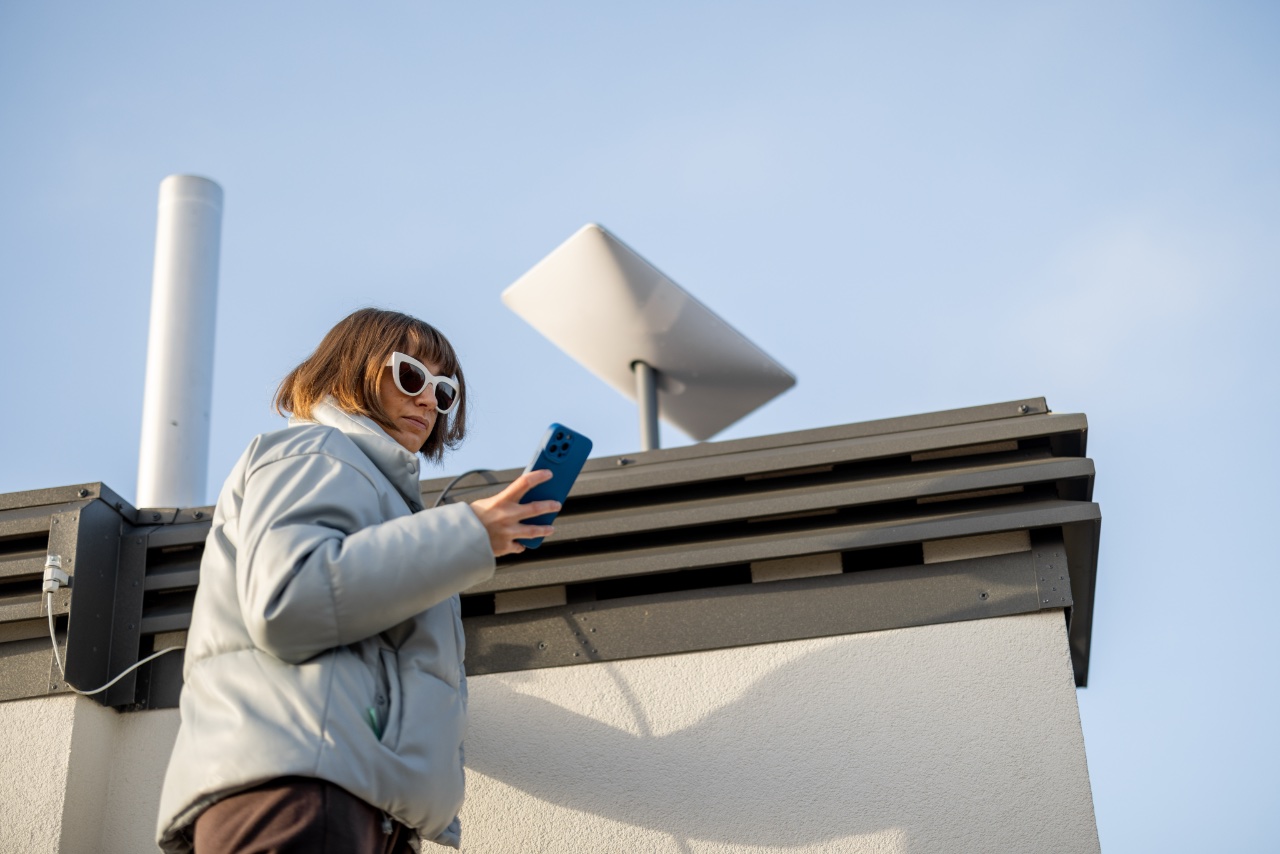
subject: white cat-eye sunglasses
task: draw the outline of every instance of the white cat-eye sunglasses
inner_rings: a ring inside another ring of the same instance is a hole
[[[434,385],[434,395],[438,413],[445,414],[452,410],[460,398],[460,390],[456,380],[450,377],[433,375],[422,363],[412,357],[398,351],[392,353],[385,366],[392,368],[392,374],[396,387],[404,394],[411,397],[417,397],[430,385]]]

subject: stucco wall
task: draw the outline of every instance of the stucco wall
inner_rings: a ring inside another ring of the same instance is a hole
[[[830,851],[899,854],[1008,851],[1098,852],[1097,836],[1062,613],[1054,612],[684,655],[485,676],[472,678],[468,800],[464,810],[464,850],[471,852],[778,852]],[[150,852],[162,773],[178,726],[176,710],[117,715],[83,699],[64,696],[0,704],[0,852]]]
[[[32,852],[38,854],[56,851],[60,834],[71,743],[74,727],[74,700],[68,696],[11,702],[0,704],[0,798],[0,852]]]
[[[115,762],[107,793],[107,807],[101,827],[101,847],[94,850],[116,854],[158,851],[154,843],[155,829],[163,776],[178,729],[179,717],[176,708],[119,715],[119,726],[113,748]]]
[[[99,850],[101,824],[105,809],[119,715],[84,698],[64,695],[0,704],[0,832],[0,852],[30,854]]]
[[[63,695],[0,704],[0,849],[0,854],[80,854],[84,852],[119,854],[154,851],[154,831],[163,774],[178,727],[178,710],[119,714],[85,698]]]
[[[472,720],[468,741],[469,795],[463,814],[465,849],[472,852],[599,851],[694,852],[836,851],[905,854],[1010,851],[1097,852],[1099,848],[1063,615],[1053,612],[667,657],[487,676],[471,680]]]

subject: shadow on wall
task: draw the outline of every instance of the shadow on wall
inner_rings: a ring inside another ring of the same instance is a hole
[[[1090,797],[1066,644],[1046,661],[1007,620],[993,633],[942,626],[787,644],[804,651],[781,662],[762,647],[473,678],[468,767],[543,801],[679,838],[746,845],[805,846],[853,836],[892,832],[905,850],[983,850],[993,843],[1004,848],[1043,845],[1046,827],[1075,815],[1062,801],[1083,778],[1084,798]],[[707,679],[724,681],[719,702],[706,685]],[[529,692],[566,698],[574,711]],[[1049,839],[1060,847],[1065,838],[1055,831]]]

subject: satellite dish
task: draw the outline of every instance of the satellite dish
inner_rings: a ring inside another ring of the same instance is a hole
[[[645,451],[658,447],[658,415],[696,440],[706,440],[794,385],[797,380],[785,368],[602,226],[588,223],[502,292],[503,303],[582,365],[640,406],[642,446]]]

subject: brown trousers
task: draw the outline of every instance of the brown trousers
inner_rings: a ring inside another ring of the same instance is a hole
[[[408,843],[413,831],[393,819],[390,823],[391,833],[384,832],[384,814],[340,787],[322,780],[299,777],[284,777],[223,799],[204,811],[195,822],[194,854],[412,854]]]

